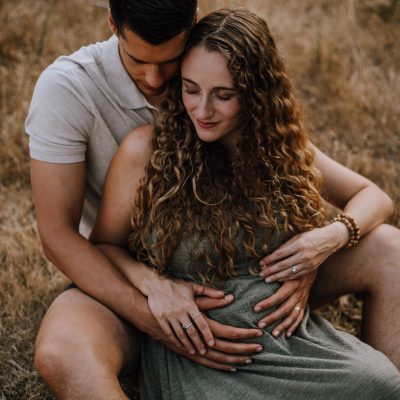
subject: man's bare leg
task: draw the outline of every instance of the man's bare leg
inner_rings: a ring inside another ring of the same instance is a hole
[[[138,338],[135,331],[108,309],[98,302],[83,293],[78,289],[70,289],[59,296],[50,307],[43,320],[36,342],[35,365],[41,376],[50,387],[57,399],[101,399],[114,400],[127,399],[118,381],[118,376],[124,366],[133,365],[138,355]]]
[[[354,293],[362,293],[365,299],[363,308],[362,325],[362,339],[367,343],[386,354],[400,370],[400,230],[390,225],[382,224],[376,228],[363,238],[357,246],[349,250],[342,250],[329,257],[320,268],[310,298],[311,307],[317,307],[345,294]]]

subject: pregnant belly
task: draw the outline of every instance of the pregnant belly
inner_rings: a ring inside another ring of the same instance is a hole
[[[259,302],[274,294],[280,287],[279,283],[268,284],[262,279],[256,276],[247,275],[233,278],[226,281],[224,285],[224,289],[227,293],[231,293],[235,296],[235,300],[227,306],[222,308],[207,311],[206,314],[212,319],[224,324],[236,327],[245,328],[257,328],[259,320],[271,313],[276,307],[264,311],[258,312],[254,312],[254,306]],[[271,333],[274,328],[279,322],[278,321],[272,325],[265,327],[263,331]]]

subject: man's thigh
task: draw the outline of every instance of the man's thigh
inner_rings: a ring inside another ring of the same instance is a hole
[[[89,363],[101,363],[103,367],[118,375],[124,367],[131,367],[137,362],[139,350],[139,336],[136,330],[106,307],[81,291],[77,287],[65,291],[56,298],[49,308],[41,324],[36,343],[36,357],[43,358],[50,360],[55,359],[57,365],[63,365],[67,368],[74,363],[75,368],[87,368]]]
[[[382,268],[385,263],[392,258],[400,256],[400,249],[397,250],[398,255],[395,254],[397,245],[392,241],[399,241],[399,230],[393,226],[381,224],[360,240],[358,245],[350,249],[338,251],[332,255],[320,266],[316,280],[310,294],[310,301],[312,306],[316,307],[331,301],[342,295],[352,293],[366,293],[374,290],[374,285],[379,285],[380,281],[385,280],[386,269]]]

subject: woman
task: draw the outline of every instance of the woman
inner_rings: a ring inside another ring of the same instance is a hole
[[[212,350],[214,340],[204,317],[195,306],[192,282],[202,283],[210,295],[219,295],[211,287],[233,293],[236,300],[230,306],[208,312],[208,316],[220,322],[240,327],[256,327],[260,316],[253,309],[254,304],[277,290],[279,285],[264,266],[275,260],[262,258],[280,246],[284,249],[275,261],[274,272],[280,280],[310,272],[334,251],[347,245],[353,245],[391,212],[391,201],[369,181],[332,161],[309,143],[300,121],[299,112],[286,74],[265,21],[246,10],[220,10],[202,19],[189,37],[179,79],[172,84],[155,127],[142,127],[133,132],[121,146],[112,163],[105,186],[101,209],[92,238],[114,262],[148,298],[149,305],[165,333],[173,336],[182,347],[203,352]],[[391,362],[383,355],[349,334],[337,331],[324,319],[299,309],[298,318],[303,320],[299,328],[290,338],[273,334],[274,327],[265,328],[261,337],[254,339],[264,349],[247,365],[237,367],[235,374],[212,370],[194,363],[147,337],[142,339],[142,399],[214,399],[247,398],[290,399],[400,399],[400,375]],[[128,246],[138,261],[137,268],[128,270],[114,255],[113,246]],[[326,225],[321,194],[356,219],[343,215]],[[313,257],[297,252],[294,243],[300,239],[312,242]],[[171,286],[170,296],[163,298],[159,289],[167,280]],[[172,278],[186,282],[176,283]]]

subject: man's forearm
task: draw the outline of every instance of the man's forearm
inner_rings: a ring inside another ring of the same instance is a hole
[[[73,230],[69,230],[50,235],[46,238],[42,238],[45,254],[56,266],[62,272],[70,278],[80,289],[106,306],[139,329],[147,332],[156,323],[148,307],[147,300],[138,289],[134,287],[97,247]]]

